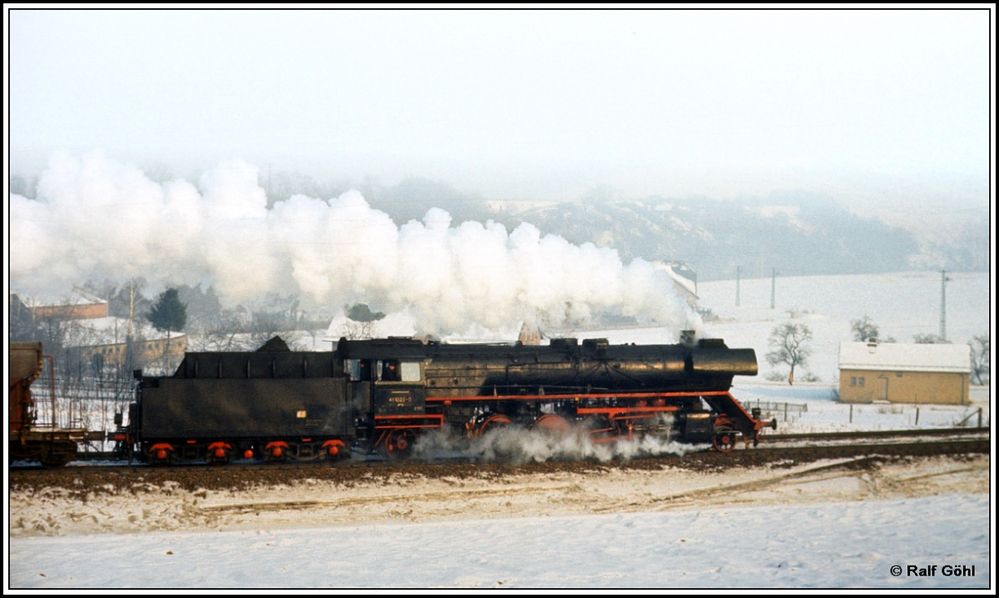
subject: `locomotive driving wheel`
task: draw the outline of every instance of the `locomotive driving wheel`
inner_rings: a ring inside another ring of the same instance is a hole
[[[409,430],[397,430],[390,433],[385,443],[385,449],[388,456],[392,458],[404,458],[409,456],[412,452],[415,441],[415,434]]]
[[[555,414],[550,413],[542,415],[535,420],[533,424],[535,428],[556,436],[567,435],[571,430],[571,423],[563,417]]]
[[[507,416],[503,414],[491,414],[480,422],[474,429],[474,436],[481,436],[491,429],[499,429],[512,424],[512,420]]]

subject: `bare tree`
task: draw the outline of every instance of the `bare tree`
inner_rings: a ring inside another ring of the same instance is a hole
[[[344,323],[341,329],[341,336],[350,340],[361,340],[374,338],[376,327],[374,321],[355,321],[348,319]]]
[[[811,348],[807,346],[812,338],[812,333],[806,325],[787,322],[773,329],[768,342],[773,350],[767,353],[766,358],[771,365],[786,364],[791,367],[787,383],[793,384],[795,367],[806,365],[808,357],[811,353]]]
[[[201,333],[192,336],[192,349],[207,351],[232,351],[241,349],[235,337],[243,330],[243,325],[237,314],[228,311],[224,311],[212,318],[204,327]]]
[[[976,336],[968,343],[971,348],[971,370],[972,378],[978,386],[990,382],[990,336],[986,334]]]
[[[930,333],[926,334],[920,333],[913,335],[913,339],[916,344],[940,344],[947,342],[940,337],[941,336]]]
[[[859,342],[865,342],[879,339],[879,327],[871,320],[869,316],[865,314],[862,319],[851,321],[851,327],[855,340]]]
[[[250,341],[254,349],[262,345],[275,336],[290,330],[285,314],[273,312],[254,312],[252,325],[250,327]]]

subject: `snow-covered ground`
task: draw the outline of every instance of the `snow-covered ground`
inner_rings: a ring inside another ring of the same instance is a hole
[[[414,587],[517,588],[840,588],[984,588],[990,583],[988,461],[985,456],[968,459],[937,458],[896,462],[874,470],[843,467],[849,460],[711,472],[665,468],[656,470],[611,468],[591,473],[513,474],[505,478],[428,479],[409,475],[344,484],[309,479],[292,485],[236,491],[186,491],[174,486],[155,488],[141,483],[113,493],[88,492],[85,499],[63,490],[18,491],[12,517],[15,523],[10,554],[11,585],[17,588],[270,588],[409,588]],[[968,576],[946,575],[944,565],[967,566]],[[938,568],[927,577],[908,574],[908,566]],[[893,565],[903,566],[903,575],[892,575]]]
[[[989,583],[988,530],[980,524],[990,516],[987,495],[955,495],[873,502],[853,502],[803,506],[736,507],[701,511],[613,514],[503,520],[477,520],[409,525],[393,524],[328,528],[32,538],[12,541],[11,583],[18,588],[373,588],[727,588],[987,588]],[[934,576],[891,575],[892,565],[939,568]],[[966,566],[971,574],[962,577],[944,576],[942,566]]]

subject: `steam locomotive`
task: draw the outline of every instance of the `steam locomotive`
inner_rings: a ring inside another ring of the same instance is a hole
[[[114,436],[121,450],[153,463],[310,460],[343,458],[355,449],[395,456],[408,454],[421,434],[441,429],[473,439],[505,426],[525,426],[552,434],[585,432],[597,444],[653,434],[691,443],[710,443],[720,450],[730,450],[739,439],[756,444],[761,429],[777,425],[747,411],[729,392],[734,375],[756,375],[757,363],[753,349],[730,349],[719,339],[692,340],[689,335],[678,345],[610,345],[606,339],[553,339],[548,346],[437,343],[404,338],[340,341],[333,352],[294,352],[277,336],[255,352],[188,352],[173,376],[143,376],[139,370],[136,401],[129,406],[128,425],[120,425]]]

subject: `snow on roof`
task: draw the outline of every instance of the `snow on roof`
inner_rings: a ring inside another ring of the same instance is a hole
[[[970,346],[962,344],[918,344],[845,342],[840,344],[839,357],[839,369],[846,369],[941,372],[970,373]]]
[[[32,296],[16,293],[12,293],[12,295],[17,295],[24,305],[30,307],[48,307],[82,305],[107,304],[106,300],[97,297],[79,288],[74,288],[71,292],[65,295],[59,296]]]
[[[400,336],[407,337],[416,335],[416,328],[415,319],[406,311],[387,314],[384,318],[368,323],[357,322],[350,319],[345,315],[341,314],[332,319],[327,329],[326,340],[335,342],[342,337],[350,337],[357,334],[369,335],[373,338],[392,336]]]
[[[101,318],[95,318],[84,320],[74,320],[67,323],[64,330],[65,336],[63,344],[67,347],[84,347],[126,343],[129,327],[127,318],[109,316]],[[157,330],[150,324],[142,318],[138,318],[133,322],[132,331],[134,338],[141,338],[148,341],[155,340],[161,340],[167,338],[166,332]],[[186,335],[180,332],[171,332],[170,336],[172,340]]]
[[[698,298],[695,288],[694,282],[690,279],[676,271],[673,264],[662,262],[655,262],[654,264],[656,269],[661,270],[667,273],[673,281],[675,286],[695,298]]]

